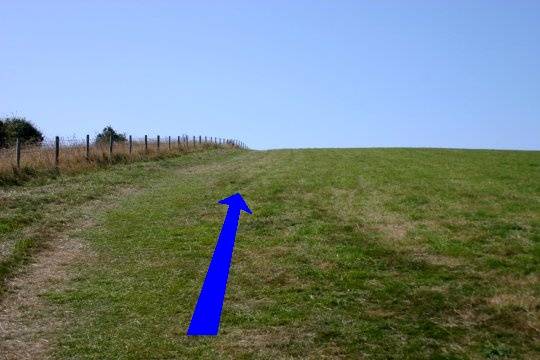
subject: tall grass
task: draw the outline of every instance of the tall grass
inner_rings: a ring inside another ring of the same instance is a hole
[[[203,138],[200,143],[198,137],[195,142],[187,137],[181,137],[179,141],[177,137],[163,137],[160,142],[159,146],[156,138],[148,139],[146,147],[143,138],[132,140],[131,151],[129,141],[117,142],[113,143],[113,150],[111,156],[108,142],[91,142],[88,156],[87,156],[85,140],[61,139],[58,166],[55,165],[55,142],[50,140],[45,141],[38,145],[21,145],[20,167],[17,166],[15,148],[0,149],[0,185],[16,184],[40,175],[53,175],[61,173],[74,173],[110,165],[116,163],[123,163],[174,156],[181,154],[215,148],[234,148],[239,147],[230,141],[216,142]]]

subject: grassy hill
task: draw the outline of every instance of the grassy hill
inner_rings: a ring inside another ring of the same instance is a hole
[[[29,344],[44,344],[37,354],[49,352],[59,358],[181,358],[185,357],[232,358],[533,358],[539,355],[539,328],[540,152],[484,151],[408,149],[271,150],[267,152],[218,150],[166,160],[129,165],[2,190],[0,198],[9,210],[0,215],[0,240],[11,245],[4,247],[4,274],[8,279],[26,276],[14,265],[26,262],[23,249],[41,248],[41,252],[60,259],[52,278],[40,270],[32,281],[7,281],[3,307],[11,310],[6,335],[0,335],[0,351],[17,352],[20,338]],[[187,338],[185,334],[227,208],[215,202],[239,190],[254,213],[241,217],[219,336],[214,338]],[[24,286],[35,286],[36,305],[14,302],[13,297]],[[51,250],[60,238],[65,245],[60,252]]]

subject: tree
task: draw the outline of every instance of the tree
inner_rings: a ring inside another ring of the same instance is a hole
[[[4,148],[5,136],[4,124],[2,120],[0,120],[0,148]]]
[[[22,117],[7,117],[0,120],[0,147],[9,147],[15,145],[17,137],[23,144],[40,144],[44,139],[43,135],[34,124]]]
[[[107,126],[103,129],[101,133],[97,134],[95,142],[98,143],[109,142],[112,136],[113,141],[116,142],[122,142],[126,141],[126,137],[125,134],[121,134],[116,132],[109,124],[108,126]]]

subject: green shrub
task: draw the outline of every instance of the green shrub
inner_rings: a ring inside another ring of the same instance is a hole
[[[19,138],[22,143],[29,144],[38,144],[42,142],[44,138],[42,133],[37,128],[34,124],[23,117],[7,117],[0,120],[0,147],[11,147],[16,143],[16,139]]]
[[[102,132],[97,135],[96,138],[95,142],[98,143],[108,143],[110,140],[112,135],[113,142],[122,142],[126,141],[126,136],[127,135],[118,133],[109,125],[102,130]]]

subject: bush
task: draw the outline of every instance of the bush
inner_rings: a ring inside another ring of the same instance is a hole
[[[122,142],[126,141],[126,137],[125,134],[122,134],[118,133],[109,125],[104,128],[101,133],[97,134],[95,142],[98,143],[109,142],[112,136],[113,141],[116,142]]]
[[[0,120],[0,148],[2,148],[6,145],[4,145],[5,137],[5,133],[3,120]]]
[[[15,145],[17,137],[23,144],[40,144],[44,138],[42,133],[29,121],[22,117],[7,117],[0,120],[0,147],[10,147]]]

